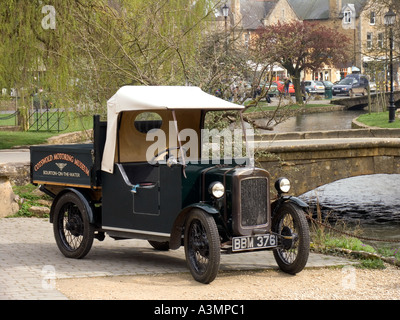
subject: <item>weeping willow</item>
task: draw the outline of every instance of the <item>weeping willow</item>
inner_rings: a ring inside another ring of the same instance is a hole
[[[220,1],[202,0],[50,0],[46,1],[34,0],[3,0],[0,9],[0,86],[7,88],[17,88],[22,105],[29,107],[29,97],[39,90],[46,92],[57,105],[66,109],[85,110],[89,112],[104,112],[105,102],[119,87],[130,84],[141,85],[188,85],[188,69],[195,67],[196,44],[201,38],[207,25],[208,18]]]

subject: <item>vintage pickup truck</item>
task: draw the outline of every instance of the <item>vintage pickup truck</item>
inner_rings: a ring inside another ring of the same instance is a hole
[[[272,182],[270,175],[266,170],[254,167],[245,157],[215,159],[202,158],[202,132],[205,115],[208,111],[229,110],[243,111],[243,107],[223,100],[208,94],[196,87],[140,86],[123,86],[107,102],[107,121],[100,121],[99,116],[94,116],[94,143],[84,144],[31,147],[31,182],[40,186],[42,190],[54,198],[49,219],[53,225],[55,240],[61,252],[68,258],[83,258],[91,249],[94,239],[103,240],[106,234],[116,240],[134,238],[147,240],[157,250],[177,249],[183,244],[189,269],[195,280],[207,284],[214,280],[218,272],[221,253],[235,253],[265,249],[273,250],[278,265],[285,273],[296,274],[305,267],[309,253],[309,228],[304,212],[308,205],[297,198],[287,195],[291,184],[285,177]],[[270,189],[274,183],[278,195],[272,200]]]

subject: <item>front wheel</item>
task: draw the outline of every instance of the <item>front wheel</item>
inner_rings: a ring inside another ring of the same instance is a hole
[[[220,263],[220,243],[218,230],[214,219],[208,214],[201,210],[195,209],[188,213],[188,217],[185,226],[184,243],[186,259],[190,272],[195,280],[205,284],[212,282],[215,278],[218,272]]]
[[[84,257],[90,250],[92,246],[94,238],[94,226],[90,224],[87,207],[77,195],[71,192],[61,195],[61,197],[55,205],[54,210],[53,229],[56,242],[60,250],[66,257],[79,259]]]
[[[277,248],[273,251],[276,262],[282,271],[291,274],[295,274],[303,270],[307,262],[310,248],[310,244],[309,227],[304,212],[294,204],[287,201],[286,203],[282,204],[275,215],[272,220],[272,230],[278,234],[279,244]]]

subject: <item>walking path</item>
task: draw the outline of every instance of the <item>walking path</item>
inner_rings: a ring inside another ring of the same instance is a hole
[[[145,240],[130,240],[116,241],[108,237],[102,242],[95,240],[91,252],[83,259],[78,260],[65,258],[59,251],[55,243],[52,226],[47,219],[31,218],[1,218],[0,223],[0,300],[63,300],[68,298],[57,290],[55,286],[57,279],[95,277],[125,275],[138,275],[189,272],[186,265],[183,247],[175,251],[162,252],[154,250]],[[252,270],[278,268],[271,251],[260,251],[256,252],[221,256],[221,270]],[[354,263],[347,259],[317,254],[311,254],[306,268],[345,265]]]
[[[21,163],[29,163],[30,159],[30,156],[29,149],[4,149],[0,150],[0,164]]]

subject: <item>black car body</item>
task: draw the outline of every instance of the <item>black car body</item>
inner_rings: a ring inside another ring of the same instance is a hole
[[[229,253],[265,249],[272,249],[278,264],[284,271],[293,274],[301,271],[307,262],[309,249],[309,233],[304,211],[308,206],[297,198],[285,195],[289,190],[289,180],[282,178],[275,182],[279,197],[271,199],[271,177],[266,170],[255,167],[244,158],[200,159],[202,146],[200,136],[204,123],[205,112],[213,110],[240,109],[244,108],[209,95],[194,87],[136,87],[130,86],[121,88],[108,102],[108,122],[101,122],[96,115],[94,119],[94,144],[31,147],[31,177],[32,183],[41,185],[42,190],[54,198],[50,216],[57,245],[64,256],[72,258],[82,258],[89,252],[94,239],[103,240],[106,234],[116,240],[131,238],[145,239],[157,250],[177,249],[184,244],[187,263],[194,279],[205,284],[213,281],[218,272],[221,251]],[[164,133],[170,138],[163,148],[152,149],[155,142],[160,142]],[[199,144],[187,149],[189,142],[183,144],[185,134],[193,133],[193,141]],[[150,111],[159,117],[142,120],[139,116]]]

